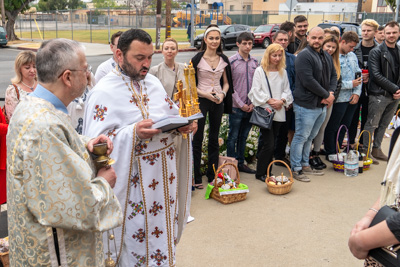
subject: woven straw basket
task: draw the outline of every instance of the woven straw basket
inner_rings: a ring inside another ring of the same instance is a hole
[[[338,172],[344,172],[344,161],[340,161],[339,158],[339,153],[341,153],[339,145],[339,137],[341,129],[344,127],[348,137],[349,135],[348,129],[345,125],[341,125],[339,129],[338,129],[336,141],[337,146],[336,147],[337,160],[332,160],[334,170]],[[346,151],[348,154],[349,150],[349,142],[347,142],[347,149]]]
[[[0,259],[4,267],[8,267],[10,266],[9,261],[9,252],[3,252],[5,253],[0,253]]]
[[[367,153],[364,160],[363,161],[363,171],[368,171],[373,161],[370,157],[369,159],[370,151],[371,139],[371,135],[369,131],[363,130],[358,137],[357,145],[356,149],[358,152],[359,142],[361,137],[363,133],[368,133],[369,137],[369,139]]]
[[[273,160],[269,165],[267,171],[267,178],[265,181],[266,185],[267,183],[267,188],[270,194],[281,195],[286,194],[290,192],[292,188],[292,184],[294,183],[292,172],[290,168],[284,161],[278,160]],[[270,177],[270,169],[272,165],[275,162],[280,162],[284,164],[287,168],[288,169],[290,174],[289,181],[288,183],[280,185],[273,185],[268,183],[268,181]]]
[[[233,194],[225,195],[220,195],[219,190],[222,184],[214,184],[214,187],[211,192],[210,197],[218,201],[223,204],[228,204],[237,202],[242,201],[246,199],[247,194],[246,192],[242,193]],[[218,173],[222,171],[224,167],[229,166],[227,165],[233,166],[236,171],[237,175],[237,179],[235,181],[238,186],[240,183],[240,175],[238,169],[236,165],[231,163],[226,163],[221,165],[220,165],[215,173],[215,178],[214,183],[216,183],[218,177]]]

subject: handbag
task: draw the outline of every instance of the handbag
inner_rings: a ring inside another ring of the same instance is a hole
[[[269,111],[259,106],[255,107],[254,108],[252,114],[249,121],[250,123],[259,127],[262,129],[266,129],[269,130],[272,128],[273,120],[275,114],[275,110]],[[264,72],[268,86],[269,92],[272,99],[272,94],[268,78],[265,72]]]
[[[399,244],[395,245],[386,247],[376,248],[369,251],[369,256],[376,260],[378,262],[386,267],[396,267],[400,266],[400,257],[398,257],[398,252],[400,248]],[[369,227],[371,227],[379,223],[384,220],[388,217],[397,212],[397,208],[386,205],[381,208],[376,215],[372,221]]]

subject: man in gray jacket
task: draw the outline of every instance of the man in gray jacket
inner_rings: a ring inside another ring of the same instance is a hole
[[[307,174],[314,175],[323,175],[322,171],[312,169],[309,164],[309,155],[312,141],[317,134],[326,116],[326,106],[333,104],[337,81],[336,71],[333,64],[332,57],[326,52],[322,50],[322,45],[324,37],[324,33],[323,29],[319,27],[312,28],[307,36],[308,46],[299,53],[295,61],[295,70],[296,74],[295,89],[293,93],[294,98],[295,126],[295,132],[293,140],[291,144],[290,159],[294,178],[300,181],[309,182],[310,178],[306,176]]]
[[[368,108],[368,117],[364,129],[370,132],[374,137],[373,142],[372,155],[375,159],[387,161],[388,157],[381,151],[381,144],[386,128],[390,122],[398,106],[400,95],[400,74],[400,48],[396,43],[400,35],[399,28],[399,24],[395,21],[391,21],[386,24],[384,29],[385,37],[385,41],[380,45],[374,48],[369,54],[368,64],[369,72],[369,82],[368,93],[369,97]],[[368,135],[363,135],[363,143],[368,145]]]

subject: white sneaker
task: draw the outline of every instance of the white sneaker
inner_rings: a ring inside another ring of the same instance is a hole
[[[313,169],[309,166],[307,167],[302,169],[303,173],[306,175],[313,175],[320,176],[324,175],[324,172],[320,170]]]
[[[188,218],[187,223],[189,223],[193,221],[194,221],[195,218],[189,215]]]

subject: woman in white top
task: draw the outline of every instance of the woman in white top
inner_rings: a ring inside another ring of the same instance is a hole
[[[268,165],[269,165],[273,158],[274,150],[274,141],[279,131],[279,129],[286,119],[285,114],[285,110],[293,101],[293,97],[291,92],[285,65],[285,53],[283,47],[278,44],[271,44],[266,50],[260,65],[255,71],[253,79],[252,87],[248,95],[249,98],[255,107],[259,106],[263,108],[276,111],[273,121],[273,125],[271,129],[261,129],[262,146],[258,152],[258,157],[256,174],[256,178],[264,182],[266,178]],[[267,79],[269,80],[270,89],[268,85]],[[272,94],[271,97],[270,90]]]
[[[36,58],[35,54],[31,51],[22,51],[17,55],[14,66],[16,75],[15,77],[11,79],[12,84],[7,87],[5,94],[5,114],[7,121],[9,121],[19,101],[23,98],[29,93],[33,92],[37,85]]]
[[[175,62],[175,58],[178,52],[178,44],[176,40],[172,38],[167,38],[162,45],[162,53],[165,61],[155,66],[150,69],[149,73],[157,77],[161,82],[165,90],[170,98],[173,99],[173,94],[177,92],[176,84],[178,80],[182,80],[184,83],[184,75],[183,71],[184,67],[184,64]]]

